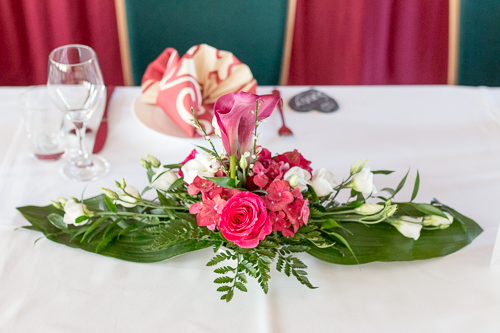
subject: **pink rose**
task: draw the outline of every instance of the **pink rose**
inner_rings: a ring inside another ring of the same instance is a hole
[[[271,233],[272,228],[264,201],[258,195],[248,192],[239,192],[230,198],[222,210],[220,220],[218,227],[226,239],[243,248],[255,248],[267,235]]]

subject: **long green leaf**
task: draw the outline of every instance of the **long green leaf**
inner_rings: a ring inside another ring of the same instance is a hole
[[[400,182],[392,194],[390,198],[393,198],[403,187],[405,183],[410,170],[408,170],[406,174],[402,180]]]
[[[389,262],[394,261],[407,261],[427,259],[444,256],[457,251],[469,244],[482,232],[481,227],[472,220],[460,214],[467,229],[465,233],[460,223],[452,223],[449,228],[442,230],[422,230],[420,237],[417,241],[404,237],[393,227],[386,223],[379,223],[374,225],[366,226],[359,223],[343,223],[344,227],[350,231],[352,235],[343,230],[339,231],[348,243],[361,264],[377,261]],[[348,265],[353,265],[358,263],[354,257],[347,248],[339,250],[332,248],[319,248],[312,245],[309,254],[319,259],[332,263]]]
[[[217,185],[227,188],[236,188],[235,180],[229,177],[206,177],[206,179]]]
[[[194,251],[211,246],[209,242],[197,248],[193,245],[187,246],[183,246],[188,242],[180,242],[157,251],[147,251],[146,249],[150,247],[158,236],[148,233],[138,228],[133,231],[131,227],[127,232],[121,235],[119,239],[115,238],[110,241],[105,248],[100,249],[99,254],[124,260],[143,263],[157,262],[169,259],[182,254]],[[80,242],[79,239],[71,239],[72,235],[63,232],[49,222],[48,215],[52,213],[59,213],[61,211],[50,205],[45,207],[29,206],[21,207],[17,208],[31,224],[28,229],[32,230],[35,229],[44,233],[47,238],[55,242],[75,248],[79,248],[86,251],[95,253],[101,239],[95,238],[88,242]],[[92,210],[106,210],[106,205],[102,195],[88,199],[84,203]]]
[[[395,171],[387,170],[376,170],[371,172],[374,174],[382,174],[387,175],[392,173]]]
[[[420,178],[418,170],[417,169],[417,173],[415,182],[413,190],[411,200],[409,201],[413,201],[415,199],[417,195],[419,190]]]

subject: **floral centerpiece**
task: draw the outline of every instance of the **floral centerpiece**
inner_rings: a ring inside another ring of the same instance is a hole
[[[193,113],[193,124],[208,142],[210,147],[197,147],[182,163],[163,165],[157,158],[147,155],[141,162],[147,173],[150,184],[141,192],[124,180],[116,182],[117,190],[102,189],[105,194],[85,200],[59,198],[47,207],[30,206],[18,208],[31,224],[25,228],[41,231],[53,241],[109,256],[136,262],[157,262],[188,252],[210,247],[214,248],[215,256],[206,265],[219,266],[214,271],[221,276],[215,279],[223,300],[230,301],[236,289],[246,291],[247,276],[256,278],[264,291],[268,292],[271,266],[311,288],[315,288],[307,277],[306,266],[295,254],[302,252],[331,263],[344,264],[358,264],[376,261],[393,261],[425,259],[447,255],[469,244],[482,230],[475,222],[436,200],[428,204],[414,202],[421,181],[417,173],[410,202],[395,202],[395,196],[406,183],[408,172],[395,189],[383,187],[381,196],[374,185],[374,175],[391,174],[387,170],[371,171],[366,163],[355,162],[344,181],[337,182],[333,174],[324,168],[313,170],[310,162],[296,150],[275,155],[258,144],[258,125],[270,116],[280,99],[272,95],[259,96],[241,92],[224,95],[215,102],[213,125],[224,146],[219,152]],[[349,191],[347,202],[337,202],[340,191]],[[143,199],[144,192],[155,190],[155,200]]]

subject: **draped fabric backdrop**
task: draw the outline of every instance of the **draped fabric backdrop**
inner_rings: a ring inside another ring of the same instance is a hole
[[[445,84],[447,79],[448,33],[448,0],[336,0],[332,1],[316,0],[298,0],[289,78],[289,84],[302,85],[325,85],[329,84],[342,85],[379,84]]]
[[[448,25],[448,0],[331,0],[298,0],[289,84],[313,85],[332,84],[446,84]],[[88,44],[96,50],[107,84],[123,85],[114,3],[112,0],[0,0],[0,85],[19,85],[42,84],[46,82],[47,63],[48,55],[53,48],[70,43]]]
[[[114,0],[0,0],[0,85],[22,85],[45,84],[47,79],[47,64],[50,51],[59,46],[75,43],[89,45],[96,51],[103,73],[106,84],[117,85],[123,85]]]

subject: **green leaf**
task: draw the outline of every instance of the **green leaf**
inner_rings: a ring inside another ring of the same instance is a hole
[[[106,220],[110,218],[109,216],[104,216],[102,217],[101,217],[91,224],[89,228],[88,228],[86,232],[83,236],[81,240],[82,243],[86,237],[93,231],[102,223]]]
[[[314,189],[311,185],[307,184],[308,191],[309,191],[312,197],[312,200],[316,202],[320,201],[319,200],[319,199]]]
[[[235,180],[229,177],[204,177],[208,180],[217,185],[221,186],[225,188],[237,188],[235,182]]]
[[[184,247],[185,242],[180,242],[157,251],[144,251],[156,241],[157,235],[147,233],[138,226],[132,225],[122,231],[119,239],[115,238],[104,248],[100,250],[99,254],[124,260],[143,263],[156,262],[162,261],[190,252],[197,250],[194,246]],[[31,206],[19,207],[18,209],[32,226],[31,229],[35,229],[44,233],[46,237],[52,241],[72,247],[95,253],[97,247],[101,240],[97,239],[93,239],[89,242],[82,242],[72,239],[74,235],[63,233],[48,220],[48,216],[52,213],[60,213],[61,211],[51,205],[43,207]],[[107,210],[104,195],[100,195],[83,201],[91,211]],[[77,228],[90,228],[87,224]],[[207,242],[206,247],[211,246]]]
[[[110,198],[105,195],[104,196],[105,201],[107,208],[108,206],[109,211],[116,212],[117,212],[116,206],[111,198]]]
[[[169,164],[167,165],[163,165],[164,168],[173,169],[180,168],[184,165],[180,164]]]
[[[243,283],[239,282],[235,282],[235,287],[242,291],[243,292],[247,292],[247,288],[246,287]]]
[[[332,235],[341,241],[351,253],[356,261],[358,261],[358,259],[356,257],[355,253],[352,249],[347,240],[341,235],[337,233],[333,232],[329,232],[330,235]]]
[[[416,177],[414,186],[413,191],[410,202],[413,201],[416,197],[418,193],[420,181],[420,178],[418,170],[417,171],[417,175]]]
[[[308,233],[317,229],[318,227],[314,225],[306,225],[308,226],[304,226],[300,228],[299,227],[298,233]]]
[[[230,291],[232,288],[232,287],[225,285],[224,286],[220,286],[217,290],[217,291],[222,292]]]
[[[148,176],[149,183],[151,183],[153,176],[154,178],[155,173],[152,169],[148,169],[147,174],[147,178]]]
[[[68,229],[68,225],[67,224],[63,222],[63,216],[60,215],[55,213],[51,213],[47,217],[51,224],[58,228],[59,229],[63,230],[67,230]]]
[[[384,188],[380,191],[385,191],[392,195],[396,194],[395,193],[395,190],[391,188]]]
[[[377,170],[373,171],[370,171],[374,174],[382,174],[387,175],[392,173],[395,171],[385,170]]]
[[[435,215],[447,218],[445,214],[437,207],[429,204],[417,203],[412,203],[412,204],[416,209],[425,214],[430,215]]]
[[[349,244],[352,250],[356,255],[358,262],[348,249],[320,248],[312,245],[308,253],[317,258],[332,263],[348,265],[360,264],[378,261],[386,262],[397,261],[407,261],[427,259],[444,256],[457,251],[469,244],[482,232],[481,227],[469,218],[461,215],[467,228],[467,232],[463,231],[460,223],[453,223],[445,230],[422,230],[420,238],[416,241],[403,236],[392,226],[386,223],[373,224],[368,227],[362,224],[353,222],[342,223],[354,235],[349,235],[345,230],[338,230]],[[447,210],[447,205],[442,207]],[[458,220],[458,215],[454,215]]]
[[[214,156],[215,156],[215,152],[210,149],[206,148],[201,146],[195,145],[197,147],[208,153],[213,155]]]
[[[245,274],[243,273],[238,273],[237,277],[241,282],[246,283],[247,283],[247,278]]]
[[[309,250],[309,246],[301,245],[291,245],[286,248],[291,252],[294,253],[306,252],[305,251]]]
[[[275,256],[274,252],[271,250],[264,248],[260,248],[256,249],[256,252],[264,256],[271,257],[271,258]]]
[[[184,178],[182,177],[180,178],[179,178],[171,185],[167,191],[168,192],[169,192],[181,186],[184,182]]]
[[[229,266],[223,266],[225,267],[221,267],[214,270],[215,273],[220,274],[224,274],[228,272],[234,272],[235,270],[235,269]]]
[[[214,280],[214,283],[220,284],[229,283],[233,281],[233,278],[226,276],[222,276],[224,277],[219,277]]]
[[[230,258],[226,255],[221,253],[213,257],[206,265],[209,266],[214,266],[223,261],[228,259]]]
[[[399,184],[398,185],[394,191],[390,198],[393,198],[403,187],[405,183],[410,170],[408,170],[406,174]]]
[[[84,216],[86,215],[82,216],[81,216],[75,219],[75,224],[80,223],[87,220],[88,218],[88,216]]]
[[[124,220],[124,217],[120,217],[122,218],[118,218],[107,227],[103,235],[103,238],[106,238],[106,236],[120,221]]]
[[[334,228],[341,227],[339,223],[334,220],[330,218],[329,218],[324,222],[322,224],[321,229],[329,229]]]
[[[226,302],[227,302],[231,301],[232,297],[233,299],[234,293],[231,289],[225,296],[226,296],[225,298]]]
[[[145,196],[143,195],[154,188],[150,186],[146,186],[143,190],[140,195],[142,196],[140,197]],[[115,212],[117,211],[115,210],[114,210]]]
[[[446,211],[452,215],[460,224],[464,233],[467,233],[468,229],[467,225],[475,224],[475,222],[469,218],[463,215],[457,211],[450,207],[445,205],[442,205],[444,211]],[[436,202],[438,202],[437,199]]]

